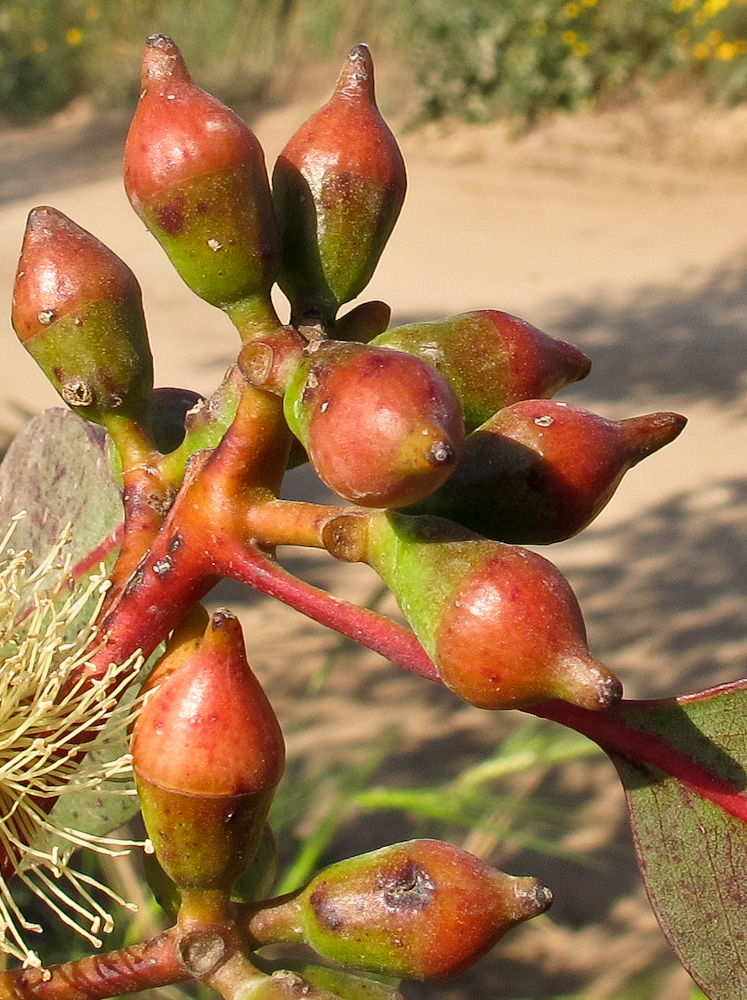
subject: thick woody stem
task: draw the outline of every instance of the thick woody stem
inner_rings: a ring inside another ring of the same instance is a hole
[[[162,642],[186,612],[217,583],[221,573],[213,557],[236,537],[243,537],[242,519],[248,506],[278,493],[291,440],[282,416],[282,401],[272,395],[248,386],[241,399],[235,420],[214,452],[197,454],[189,465],[183,486],[140,562],[108,605],[100,628],[109,635],[105,646],[93,656],[86,674],[92,679],[102,676],[110,662],[122,662],[138,649],[146,657]]]
[[[173,928],[147,942],[105,954],[96,955],[45,969],[19,969],[0,973],[0,997],[4,1000],[96,1000],[178,983],[191,978],[181,961],[177,949],[177,930]]]

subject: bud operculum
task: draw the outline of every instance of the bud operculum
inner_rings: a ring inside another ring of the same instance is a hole
[[[281,152],[273,172],[273,194],[282,241],[282,265],[279,283],[291,302],[294,323],[309,315],[318,316],[326,328],[331,325],[340,305],[355,298],[368,283],[401,209],[406,188],[405,166],[396,142],[375,103],[372,60],[366,45],[353,48],[330,100],[303,124]]]
[[[153,365],[144,319],[140,287],[128,265],[101,242],[56,209],[41,206],[30,213],[15,281],[12,320],[18,337],[67,404],[89,419],[103,424],[116,417],[147,420],[151,403]]]
[[[239,623],[228,611],[215,612],[199,641],[191,634],[175,638],[148,684],[154,687],[135,726],[132,739],[134,766],[146,827],[162,867],[180,891],[219,890],[229,893],[236,878],[253,858],[274,791],[283,771],[284,749],[280,728],[270,705],[246,661]]]
[[[277,229],[262,148],[253,133],[231,110],[193,83],[176,44],[163,35],[149,37],[142,63],[142,91],[125,146],[125,186],[133,207],[165,250],[181,277],[194,292],[210,303],[225,308],[244,302],[245,319],[273,327],[275,320],[268,294],[276,275],[278,255]]]

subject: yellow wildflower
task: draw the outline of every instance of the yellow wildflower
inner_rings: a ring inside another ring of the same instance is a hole
[[[74,47],[80,44],[83,39],[83,33],[79,28],[73,27],[68,30],[65,35],[65,39],[67,44]]]
[[[735,44],[730,42],[723,42],[715,49],[715,57],[721,61],[729,61],[737,55],[737,48]]]
[[[706,43],[697,43],[692,50],[692,54],[695,59],[701,61],[707,59],[711,53],[711,49]]]
[[[569,2],[564,5],[563,12],[566,18],[572,19],[580,15],[581,11],[580,3],[575,2]]]
[[[572,47],[576,43],[577,39],[577,33],[571,30],[567,30],[562,33],[561,38],[562,43],[568,47]]]

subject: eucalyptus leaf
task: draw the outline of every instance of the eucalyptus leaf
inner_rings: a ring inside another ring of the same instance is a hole
[[[662,929],[679,958],[710,1000],[747,1000],[747,968],[744,961],[747,938],[747,776],[747,680],[697,694],[659,702],[622,704],[616,718],[625,725],[634,746],[636,733],[644,743],[640,758],[608,751],[617,767],[626,792],[632,830],[642,878]]]
[[[121,494],[110,473],[103,431],[70,411],[54,408],[43,412],[29,421],[12,442],[0,467],[0,526],[23,509],[29,513],[17,526],[13,541],[14,548],[28,548],[38,560],[50,549],[66,526],[72,523],[74,531],[69,550],[74,565],[96,550],[101,550],[102,560],[112,563],[115,552],[113,543],[103,546],[123,517]]]

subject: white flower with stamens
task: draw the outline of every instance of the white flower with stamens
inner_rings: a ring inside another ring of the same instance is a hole
[[[112,749],[110,760],[97,742],[96,755],[85,756],[106,724],[106,743],[126,730],[135,712],[131,699],[121,704],[120,698],[143,664],[138,654],[120,665],[111,665],[100,682],[71,681],[102,642],[94,623],[109,585],[104,572],[73,584],[69,574],[70,558],[64,554],[70,539],[69,528],[34,569],[30,551],[14,551],[9,545],[19,514],[0,543],[0,950],[32,966],[41,962],[25,941],[24,932],[41,932],[41,927],[25,918],[11,893],[10,878],[16,875],[54,914],[99,948],[99,933],[111,931],[114,922],[106,907],[112,902],[133,909],[106,886],[69,867],[70,855],[82,846],[113,857],[124,852],[134,842],[98,837],[57,824],[48,809],[51,799],[86,788],[97,788],[104,780],[130,774],[131,758]]]

